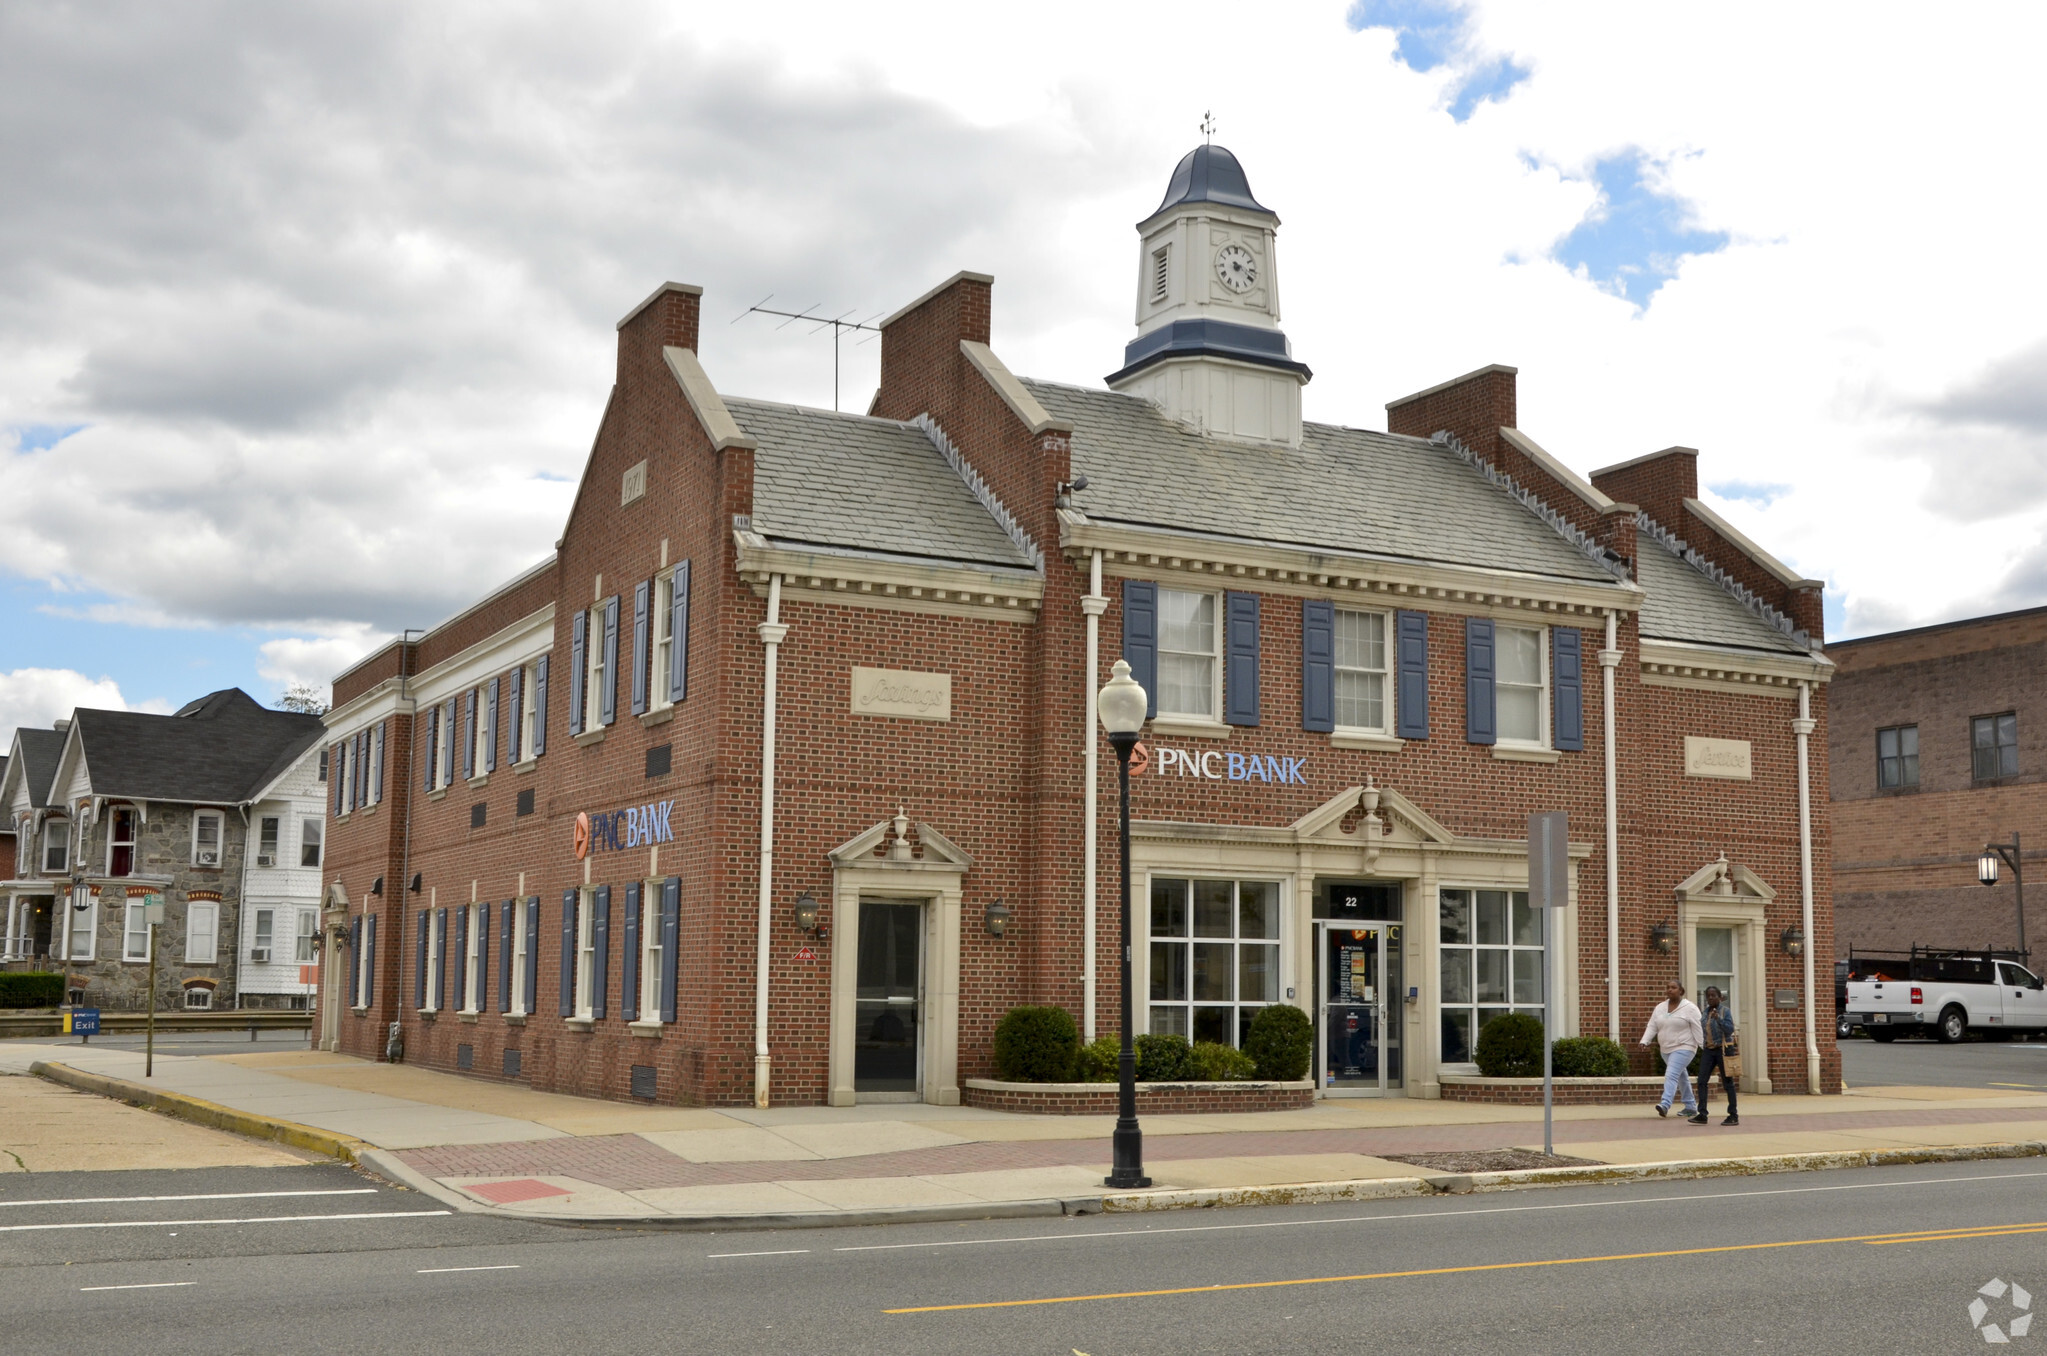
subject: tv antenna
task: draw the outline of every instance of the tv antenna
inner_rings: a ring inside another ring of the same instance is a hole
[[[797,322],[813,322],[814,328],[809,332],[814,335],[829,327],[833,332],[834,380],[833,409],[838,413],[840,406],[841,338],[846,331],[869,331],[878,336],[881,328],[871,322],[882,313],[878,311],[864,321],[854,322],[847,319],[853,312],[849,310],[835,317],[817,314],[817,304],[796,313],[771,308],[766,305],[774,296],[771,292],[762,302],[748,308],[733,320],[733,325],[748,315],[757,313],[785,318],[777,331]],[[860,343],[873,342],[870,338]]]

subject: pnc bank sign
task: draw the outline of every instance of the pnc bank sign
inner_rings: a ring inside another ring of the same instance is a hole
[[[673,841],[671,818],[673,801],[662,801],[593,814],[583,811],[577,815],[574,828],[574,856],[584,860],[592,851],[630,849]]]
[[[1241,782],[1256,781],[1270,784],[1305,785],[1305,757],[1263,755],[1209,750],[1199,751],[1161,747],[1151,750],[1141,741],[1132,752],[1131,771],[1133,775],[1143,774],[1149,767],[1158,775]]]

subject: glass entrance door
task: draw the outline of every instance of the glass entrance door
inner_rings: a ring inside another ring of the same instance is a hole
[[[1323,922],[1318,924],[1318,1004],[1317,1077],[1326,1095],[1382,1093],[1402,1087],[1400,924],[1391,923],[1356,924]]]
[[[920,1090],[920,1053],[923,904],[862,900],[859,915],[855,1016],[854,1086],[856,1093],[915,1094]]]

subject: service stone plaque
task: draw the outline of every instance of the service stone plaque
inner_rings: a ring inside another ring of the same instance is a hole
[[[1752,778],[1751,746],[1750,741],[1688,736],[1685,740],[1685,773],[1689,776],[1713,778],[1747,780]]]
[[[851,709],[854,714],[949,722],[951,702],[951,677],[949,673],[902,671],[855,666],[851,670]]]

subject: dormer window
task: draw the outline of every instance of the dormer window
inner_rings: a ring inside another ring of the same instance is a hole
[[[1151,286],[1151,299],[1154,304],[1164,303],[1168,298],[1170,274],[1170,244],[1159,248],[1152,253]]]
[[[134,873],[138,812],[133,806],[117,806],[112,808],[109,817],[108,874],[114,877],[125,877]]]
[[[42,869],[45,875],[60,875],[68,870],[68,851],[69,825],[66,819],[51,819],[44,825]]]

